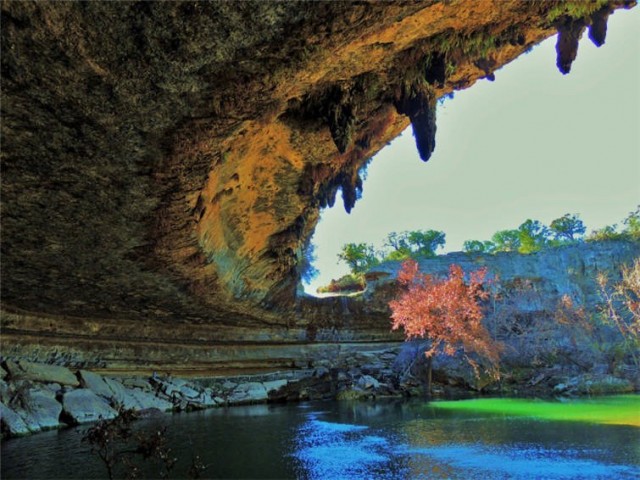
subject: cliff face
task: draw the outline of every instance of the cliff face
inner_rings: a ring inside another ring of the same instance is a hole
[[[397,293],[396,277],[401,262],[387,262],[372,272],[364,294],[346,297],[319,298],[307,296],[299,298],[295,306],[284,318],[288,325],[258,328],[239,325],[165,323],[156,321],[124,322],[110,319],[92,320],[63,317],[23,315],[5,312],[3,322],[3,356],[10,358],[25,358],[33,361],[61,363],[79,367],[99,367],[116,372],[163,370],[176,374],[209,375],[295,369],[319,366],[331,367],[357,353],[378,352],[398,348],[403,339],[402,332],[391,332],[389,302]],[[494,255],[471,255],[455,253],[421,261],[419,266],[423,272],[438,276],[447,276],[450,264],[459,264],[466,273],[486,266],[490,278],[499,280],[495,292],[497,300],[488,307],[488,324],[493,333],[510,343],[503,360],[509,365],[530,364],[533,358],[558,354],[558,343],[569,342],[568,335],[576,332],[559,329],[555,313],[563,296],[568,295],[577,307],[594,314],[602,300],[598,295],[596,276],[602,272],[616,282],[622,265],[627,265],[640,256],[640,242],[610,241],[555,248],[533,254],[501,253]]]
[[[302,251],[318,220],[319,208],[332,204],[340,188],[349,211],[362,187],[357,171],[374,154],[412,122],[420,155],[426,160],[435,146],[435,100],[446,93],[468,87],[559,30],[558,61],[566,71],[578,44],[572,40],[588,26],[595,43],[603,43],[608,13],[634,2],[533,2],[481,0],[472,2],[119,2],[2,2],[2,282],[3,330],[25,345],[54,337],[61,346],[78,338],[77,349],[102,349],[101,342],[137,338],[153,344],[272,339],[295,341],[307,338],[308,325],[327,311],[340,311],[345,305],[324,304],[309,318],[295,294]],[[378,338],[375,328],[364,337]]]

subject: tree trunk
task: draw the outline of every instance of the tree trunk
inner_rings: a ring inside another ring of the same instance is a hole
[[[431,399],[432,389],[432,357],[430,356],[428,357],[427,358],[427,368],[426,389],[427,397]]]

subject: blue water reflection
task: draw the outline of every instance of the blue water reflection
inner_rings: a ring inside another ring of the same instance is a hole
[[[299,428],[297,450],[294,455],[303,465],[302,473],[312,479],[338,479],[379,478],[389,479],[404,478],[393,464],[392,446],[387,439],[382,436],[369,434],[370,428],[366,426],[337,423],[319,420],[319,413],[310,413],[306,422]]]
[[[452,419],[425,418],[402,422],[393,426],[389,425],[370,426],[329,421],[331,416],[318,411],[307,414],[297,432],[294,456],[299,463],[299,478],[318,479],[434,479],[438,478],[465,479],[475,478],[492,479],[640,479],[640,467],[637,463],[638,443],[626,453],[622,452],[622,458],[631,462],[623,464],[612,462],[612,450],[591,443],[592,438],[578,438],[590,428],[606,428],[625,432],[624,436],[634,431],[631,427],[585,425],[586,430],[571,428],[567,430],[559,429],[551,422],[542,426],[556,432],[555,448],[548,446],[550,439],[540,438],[538,443],[506,442],[504,429],[493,421],[494,433],[493,437],[479,425],[481,418],[468,418],[452,423]],[[537,429],[529,420],[519,423],[523,439]],[[518,420],[509,419],[510,437],[518,436]],[[631,433],[628,438],[640,440],[638,436]],[[443,428],[451,434],[447,440]],[[453,437],[460,443],[450,443]]]

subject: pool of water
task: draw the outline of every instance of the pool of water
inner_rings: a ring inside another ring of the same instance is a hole
[[[145,432],[164,425],[174,453],[179,460],[172,477],[184,479],[193,454],[197,453],[208,467],[203,476],[207,478],[400,479],[441,478],[464,479],[640,479],[640,395],[624,395],[566,402],[544,402],[537,400],[490,399],[451,402],[396,401],[368,403],[341,403],[337,402],[250,406],[174,415],[137,422],[135,428]],[[1,478],[106,478],[106,471],[100,461],[89,453],[89,447],[81,441],[85,427],[51,432],[2,442]],[[148,467],[147,477],[158,478],[157,467]]]

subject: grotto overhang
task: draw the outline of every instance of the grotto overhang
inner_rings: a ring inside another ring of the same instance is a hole
[[[30,323],[24,318],[83,318],[116,328],[124,321],[152,330],[161,322],[215,325],[220,336],[226,327],[273,328],[297,322],[301,299],[295,295],[304,248],[317,224],[320,209],[333,203],[339,189],[349,211],[362,187],[358,172],[364,163],[411,123],[421,157],[426,161],[435,147],[435,100],[487,77],[538,43],[559,32],[557,67],[567,74],[584,30],[598,46],[605,41],[607,17],[616,9],[635,6],[631,1],[567,2],[473,0],[411,2],[31,2],[2,2],[2,308],[15,330]]]

